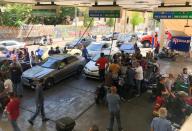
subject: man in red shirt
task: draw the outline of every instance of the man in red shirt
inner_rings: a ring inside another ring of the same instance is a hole
[[[98,66],[99,70],[99,76],[101,81],[104,81],[105,75],[105,70],[108,64],[108,60],[105,56],[104,58],[104,53],[100,53],[102,54],[99,56],[101,56],[96,62],[96,66]]]
[[[8,114],[9,119],[13,128],[13,131],[20,131],[20,130],[17,124],[17,120],[19,116],[19,112],[20,100],[16,97],[15,97],[14,93],[10,93],[9,96],[10,100],[5,109],[5,110]]]
[[[166,31],[165,34],[167,35],[167,39],[166,46],[169,47],[171,45],[169,45],[172,39],[172,34],[168,31]]]

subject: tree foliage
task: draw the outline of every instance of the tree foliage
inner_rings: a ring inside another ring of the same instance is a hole
[[[131,21],[130,21],[133,27],[133,31],[135,31],[135,27],[140,24],[144,22],[144,18],[141,16],[139,12],[133,12],[132,15]]]
[[[106,23],[109,27],[110,27],[114,26],[115,22],[114,18],[109,18]]]
[[[1,23],[2,25],[11,26],[20,26],[22,25],[27,21],[31,14],[32,8],[32,6],[23,4],[7,4],[5,7],[5,9],[3,13],[2,11],[1,18]]]
[[[84,20],[83,21],[83,25],[84,27],[88,27],[89,25],[89,23],[91,28],[94,24],[94,20],[91,20],[94,18],[89,17],[88,10],[85,10],[83,13]],[[91,25],[90,23],[91,21]]]

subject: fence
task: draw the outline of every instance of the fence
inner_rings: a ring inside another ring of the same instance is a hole
[[[59,25],[55,26],[51,25],[25,25],[21,27],[14,27],[0,26],[0,40],[15,39],[19,39],[26,40],[26,38],[30,38],[29,39],[38,37],[42,36],[49,35],[53,36],[53,38],[66,38],[70,37],[81,36],[83,33],[85,29],[85,27],[77,27],[70,25]],[[111,28],[103,25],[99,26],[96,26],[91,28],[87,33],[93,34],[96,35],[100,35],[105,34],[111,31]]]

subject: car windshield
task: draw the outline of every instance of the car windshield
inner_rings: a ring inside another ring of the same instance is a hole
[[[87,50],[96,51],[100,51],[102,47],[102,44],[90,44],[87,48]]]
[[[123,35],[119,35],[118,40],[119,40],[122,41],[120,40],[124,41],[128,40],[132,37],[128,34],[121,34]]]
[[[96,62],[100,57],[100,54],[97,54],[96,56],[92,58],[92,61]],[[105,57],[109,57],[109,55],[105,55]]]
[[[52,68],[52,69],[56,68],[56,65],[58,60],[52,58],[48,58],[41,66],[47,68]]]

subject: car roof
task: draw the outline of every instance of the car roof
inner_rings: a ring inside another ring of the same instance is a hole
[[[108,42],[104,41],[101,41],[97,42],[91,42],[91,44],[103,45],[104,44],[111,44]]]
[[[18,43],[18,41],[12,40],[3,40],[5,41],[0,41],[0,43],[9,42],[14,42]]]
[[[69,54],[60,54],[58,55],[54,55],[47,57],[50,58],[58,60],[62,60],[70,56],[73,56]]]

